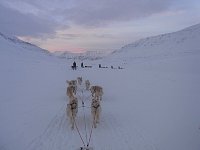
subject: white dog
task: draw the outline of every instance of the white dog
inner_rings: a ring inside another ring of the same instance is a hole
[[[82,77],[77,77],[78,84],[81,85],[82,83]]]
[[[101,100],[102,100],[103,90],[104,89],[100,86],[91,86],[90,90],[92,95],[92,97],[97,97]]]
[[[74,129],[75,119],[76,116],[78,112],[78,101],[76,97],[75,97],[71,99],[70,100],[69,104],[67,104],[66,112],[68,117],[70,120],[70,124],[72,125],[71,128]]]
[[[88,80],[85,81],[86,90],[89,90],[90,86],[90,81]]]
[[[96,97],[95,96],[92,100],[91,107],[91,113],[93,118],[93,122],[94,128],[96,128],[96,124],[99,123],[99,119],[101,110],[101,107],[99,99]]]

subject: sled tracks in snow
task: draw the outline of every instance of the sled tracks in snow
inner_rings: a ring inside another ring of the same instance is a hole
[[[62,107],[62,108],[56,116],[51,120],[49,124],[46,128],[44,132],[38,137],[33,140],[29,145],[27,149],[28,150],[76,150],[79,145],[80,147],[82,143],[81,142],[75,130],[71,130],[71,128],[68,122],[68,120],[66,114],[65,107]]]
[[[130,125],[125,125],[120,122],[119,118],[110,112],[104,112],[107,111],[103,109],[101,117],[99,126],[93,130],[93,136],[91,140],[91,147],[93,147],[93,150],[154,150],[156,149],[153,144],[145,140],[142,134],[137,129]],[[38,137],[31,142],[27,148],[27,150],[80,150],[79,146],[82,146],[82,143],[80,139],[76,130],[71,130],[66,114],[65,109],[64,105],[56,115],[50,122],[43,133]],[[81,134],[84,135],[84,126],[82,110],[80,109],[77,116],[76,121],[77,119],[77,125],[79,126]],[[87,110],[85,116],[86,114],[87,126],[87,131],[91,130],[91,117],[90,110]],[[105,105],[106,101],[101,104]],[[104,108],[104,106],[101,107]]]

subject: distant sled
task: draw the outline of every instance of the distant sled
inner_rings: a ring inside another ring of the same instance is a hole
[[[94,148],[92,147],[80,147],[80,148],[76,150],[94,150]]]
[[[85,68],[92,68],[92,66],[85,66]]]

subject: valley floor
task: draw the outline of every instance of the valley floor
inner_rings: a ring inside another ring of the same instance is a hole
[[[92,85],[101,85],[104,89],[104,93],[102,103],[102,114],[97,128],[93,130],[90,146],[97,150],[182,150],[199,150],[200,146],[200,120],[199,116],[200,112],[199,105],[200,107],[200,71],[199,67],[200,61],[200,55],[188,55],[179,57],[178,56],[164,59],[150,60],[145,60],[139,63],[129,62],[122,70],[106,68],[102,69],[94,68],[80,68],[76,71],[72,70],[66,62],[58,60],[53,60],[56,62],[40,61],[29,62],[28,60],[22,60],[14,59],[11,61],[0,59],[2,76],[0,78],[1,99],[0,112],[0,150],[75,150],[82,146],[81,140],[76,130],[71,130],[66,114],[65,110],[68,100],[66,94],[66,80],[76,79],[78,76],[82,76],[84,80],[89,79]],[[88,139],[91,126],[91,116],[89,108],[78,108],[77,124],[85,141],[86,139],[86,130]],[[81,98],[85,101],[87,106],[90,106],[90,93],[84,90],[83,95],[81,92],[84,86],[80,86],[78,93],[79,103]],[[84,112],[87,126],[85,130],[84,119]]]

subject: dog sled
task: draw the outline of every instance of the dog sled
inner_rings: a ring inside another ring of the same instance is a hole
[[[76,150],[94,150],[94,148],[92,147],[81,147]]]
[[[81,140],[83,145],[75,150],[94,150],[94,148],[90,146],[90,145],[92,134],[93,129],[97,127],[97,125],[99,122],[99,116],[101,111],[101,107],[100,102],[102,99],[103,92],[103,88],[99,86],[91,86],[90,88],[90,84],[89,80],[87,80],[84,82],[87,83],[86,86],[86,90],[91,92],[92,100],[90,110],[91,108],[92,120],[92,124],[91,128],[89,132],[87,131],[85,115],[85,105],[83,91],[85,90],[81,87],[82,88],[78,91],[83,95],[79,95],[80,101],[82,102],[82,106],[84,116],[85,134],[85,140],[81,134],[76,121],[76,115],[78,111],[78,100],[76,96],[77,92],[73,92],[77,90],[77,86],[80,86],[82,83],[82,77],[77,77],[77,80],[66,81],[68,84],[67,91],[66,93],[69,98],[69,104],[67,104],[67,109],[66,107],[67,115],[70,119],[70,123],[72,124],[72,131],[74,128],[75,127],[79,136]],[[81,93],[80,91],[81,89]],[[88,136],[89,134],[89,138]]]

